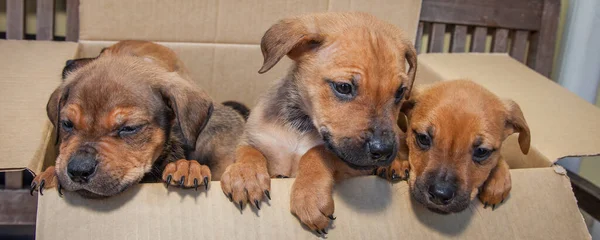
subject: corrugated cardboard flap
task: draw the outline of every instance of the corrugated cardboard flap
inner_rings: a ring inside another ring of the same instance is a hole
[[[93,0],[81,0],[80,7],[80,40],[121,40],[128,39],[173,42],[258,44],[263,33],[273,24],[282,18],[312,12],[339,11],[358,11],[369,12],[380,18],[396,25],[405,31],[407,37],[411,40],[415,39],[421,4],[421,0],[331,0],[327,1],[315,0],[253,1],[216,0],[204,1],[172,0],[168,1],[156,0],[105,0],[101,1]]]
[[[525,169],[511,170],[513,185],[510,197],[494,211],[490,208],[484,209],[476,199],[469,208],[459,214],[442,215],[431,212],[412,200],[406,182],[392,184],[375,176],[350,179],[337,186],[335,193],[335,216],[337,217],[326,239],[549,239],[590,239],[578,209],[568,179],[563,175],[556,174],[552,168]],[[218,182],[213,182],[208,192],[172,188],[166,189],[163,184],[141,184],[115,197],[99,200],[84,199],[73,193],[68,193],[61,199],[55,190],[49,190],[39,199],[36,237],[42,239],[319,239],[316,235],[303,228],[298,220],[289,212],[289,197],[293,179],[284,180],[274,179],[272,183],[272,199],[268,204],[264,203],[260,211],[247,207],[242,212],[223,195]]]
[[[0,41],[0,64],[4,70],[0,76],[0,153],[2,157],[0,164],[0,170],[22,169],[27,168],[32,171],[39,172],[46,156],[52,156],[48,152],[53,150],[51,146],[52,126],[47,117],[45,107],[51,93],[61,82],[61,72],[66,60],[73,58],[77,52],[78,44],[65,42],[25,41]]]
[[[570,156],[584,156],[600,154],[600,109],[585,101],[567,90],[505,54],[456,54],[425,54],[419,55],[419,71],[417,83],[426,83],[434,81],[460,79],[470,79],[480,84],[501,97],[513,99],[520,105],[530,128],[532,137],[532,146],[551,161],[554,162],[560,158]]]

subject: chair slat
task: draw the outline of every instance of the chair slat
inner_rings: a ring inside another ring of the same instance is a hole
[[[530,37],[529,50],[530,54],[527,58],[527,65],[546,77],[550,77],[551,73],[552,73],[553,61],[559,17],[560,13],[560,5],[561,1],[557,0],[544,0],[543,10],[543,14],[541,19],[541,23],[539,31],[533,32]]]
[[[417,54],[421,52],[422,37],[423,33],[424,24],[423,22],[419,22],[417,32],[415,43],[415,47],[417,52]]]
[[[54,8],[55,0],[37,0],[37,9],[36,16],[37,20],[36,29],[36,40],[52,40],[54,32]]]
[[[475,27],[475,29],[473,33],[471,44],[471,52],[485,52],[486,39],[487,33],[487,28],[483,27]]]
[[[66,41],[74,41],[74,42],[78,41],[79,37],[79,0],[67,0],[66,5],[67,3],[67,22]]]
[[[429,43],[428,52],[436,53],[439,52],[443,52],[444,44],[444,38],[446,26],[445,24],[437,23],[433,23],[432,25],[432,29]]]
[[[508,36],[509,30],[507,29],[503,29],[499,28],[495,30],[495,32],[492,44],[492,52],[505,52],[507,51],[508,41]]]
[[[6,4],[7,8],[7,31],[6,35],[7,39],[11,39],[22,40],[25,34],[25,0],[7,0]]]
[[[467,26],[461,25],[456,25],[452,33],[451,43],[450,52],[456,53],[460,53],[465,52],[465,48],[467,32]]]
[[[521,62],[524,63],[526,58],[526,52],[527,42],[529,35],[529,31],[519,30],[517,31],[516,31],[513,39],[510,54],[512,57]]]
[[[544,0],[423,0],[420,15],[420,20],[427,22],[436,22],[450,24],[455,24],[472,26],[495,27],[515,29],[537,30],[543,22],[541,18],[542,14],[542,7],[544,4]]]

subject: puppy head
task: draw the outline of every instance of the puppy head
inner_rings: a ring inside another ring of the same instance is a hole
[[[407,40],[399,29],[391,24],[381,21],[370,15],[362,13],[322,13],[302,16],[283,20],[271,27],[262,38],[261,47],[264,57],[264,64],[258,73],[264,73],[274,66],[285,54],[295,61],[292,73],[302,99],[304,109],[320,133],[327,146],[351,167],[362,169],[391,164],[397,152],[399,130],[396,124],[400,106],[412,87],[416,70],[416,52],[411,42]],[[406,70],[406,61],[410,67]]]
[[[110,196],[119,193],[131,185],[140,181],[145,173],[149,172],[155,160],[163,154],[164,148],[171,134],[178,135],[185,146],[192,148],[212,106],[208,97],[197,91],[175,73],[170,73],[148,64],[139,58],[126,56],[110,57],[102,56],[69,73],[64,84],[57,88],[51,96],[47,106],[47,113],[57,132],[57,140],[59,151],[55,166],[59,181],[66,190],[78,192],[85,196],[92,197]]]
[[[491,171],[497,164],[500,157],[500,149],[504,140],[513,133],[519,133],[519,143],[523,153],[527,153],[530,145],[530,132],[519,106],[511,100],[502,100],[484,88],[470,81],[458,80],[435,84],[425,88],[415,90],[409,101],[405,103],[402,109],[409,119],[406,142],[408,146],[411,171],[409,182],[410,190],[415,199],[434,211],[444,213],[459,212],[465,209],[469,203],[478,193],[478,189],[487,179]]]

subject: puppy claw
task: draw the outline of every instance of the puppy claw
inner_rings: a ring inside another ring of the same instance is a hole
[[[254,200],[254,203],[257,209],[260,210],[259,200],[258,202],[258,200]]]
[[[45,179],[42,179],[39,186],[39,191],[40,195],[44,196],[43,195],[43,190],[45,183]]]
[[[484,203],[484,208],[485,210],[488,206],[488,203]]]
[[[386,174],[387,170],[386,168],[382,168],[384,169],[380,172],[379,176],[383,178],[386,178]]]
[[[232,193],[230,193],[227,195],[231,203],[232,201],[233,203],[233,198]]]
[[[198,179],[196,178],[194,178],[194,188],[196,192],[197,190],[199,185],[198,184]]]
[[[410,172],[409,169],[405,169],[405,179],[408,180],[410,175],[409,172]]]
[[[329,215],[328,218],[332,220],[336,220],[336,217],[332,216],[334,215]]]
[[[240,200],[238,204],[239,204],[240,211],[241,210],[243,210],[243,202]]]
[[[493,204],[492,207],[492,211],[494,211],[496,207],[496,204]]]
[[[502,199],[500,203],[502,204],[503,203],[505,199]]]
[[[185,176],[182,176],[179,183],[179,186],[182,187],[184,186]]]
[[[204,177],[204,180],[203,181],[205,186],[205,190],[209,189],[208,188],[208,177]]]
[[[62,191],[62,187],[59,183],[57,187],[57,188],[59,196],[62,197],[63,196]]]
[[[270,201],[271,199],[269,190],[265,190],[264,192],[266,196]],[[231,198],[231,195],[230,196]]]
[[[166,181],[166,188],[168,188],[172,179],[172,175],[168,175]]]
[[[326,230],[325,229],[321,229],[321,231],[323,234],[327,234]]]
[[[30,190],[31,197],[32,195],[33,197],[33,193],[36,189],[37,184],[36,182],[32,182]]]
[[[321,230],[316,229],[318,230],[314,230],[318,233],[317,234],[321,235],[323,234],[319,231]]]

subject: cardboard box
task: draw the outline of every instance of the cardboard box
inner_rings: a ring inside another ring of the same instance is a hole
[[[263,61],[258,43],[264,31],[280,18],[307,12],[358,10],[369,12],[404,29],[409,37],[414,40],[421,1],[403,0],[352,1],[348,0],[268,1],[247,1],[215,0],[211,1],[109,0],[100,1],[80,0],[80,43],[0,41],[0,65],[2,69],[0,93],[0,169],[6,171],[26,168],[35,173],[52,164],[55,149],[52,127],[46,116],[45,108],[49,95],[60,82],[60,73],[65,61],[70,58],[96,56],[101,48],[123,39],[140,39],[156,41],[175,50],[188,67],[194,79],[218,101],[237,100],[252,106],[256,98],[274,80],[283,76],[290,64],[288,58],[263,76],[256,73]],[[494,211],[475,200],[468,209],[459,214],[441,215],[433,213],[412,200],[405,182],[391,184],[375,177],[354,178],[338,185],[335,190],[336,218],[327,239],[441,239],[590,239],[564,170],[553,163],[561,157],[600,154],[600,110],[506,55],[474,54],[428,54],[419,56],[418,84],[469,77],[502,97],[511,98],[520,104],[531,129],[532,149],[528,155],[521,154],[514,135],[508,139],[501,150],[511,167],[513,186],[509,199]],[[84,199],[73,193],[67,193],[61,198],[54,189],[39,197],[36,235],[40,239],[288,239],[319,238],[305,229],[289,211],[289,194],[293,179],[273,179],[271,199],[259,212],[247,207],[241,212],[223,196],[218,182],[212,182],[208,192],[165,188],[163,184],[140,184],[117,196],[101,200]]]

